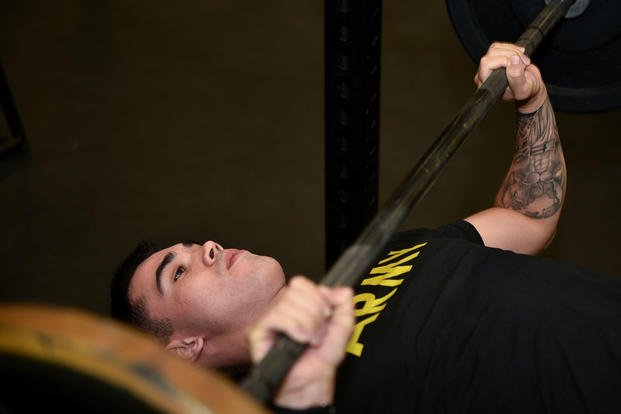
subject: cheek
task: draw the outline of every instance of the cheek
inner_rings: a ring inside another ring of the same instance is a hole
[[[232,273],[225,275],[207,278],[197,277],[183,281],[183,285],[175,292],[175,303],[178,304],[176,314],[177,320],[192,324],[193,329],[207,326],[218,331],[223,331],[246,325],[254,320],[263,310],[284,284],[284,274],[278,262],[268,257],[254,256],[239,262]]]
[[[209,307],[212,302],[210,299],[217,296],[211,286],[201,282],[200,278],[190,278],[179,283],[172,296],[172,301],[177,309],[177,313],[180,317],[191,318],[196,318],[204,315],[210,311]]]
[[[175,325],[192,333],[213,333],[222,331],[226,325],[230,325],[227,304],[226,295],[201,285],[195,285],[188,284],[188,289],[179,290],[175,298],[175,315],[174,319]]]

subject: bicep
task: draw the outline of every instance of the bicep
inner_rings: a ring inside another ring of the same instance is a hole
[[[536,254],[545,248],[552,240],[556,230],[559,214],[544,219],[528,217],[514,210],[494,207],[480,212],[466,218],[465,220],[472,224],[477,230],[486,246],[508,250],[524,254]]]

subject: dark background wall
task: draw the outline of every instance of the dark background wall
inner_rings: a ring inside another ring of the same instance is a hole
[[[214,239],[226,246],[238,246],[279,257],[288,274],[301,273],[320,278],[324,270],[323,191],[323,1],[277,1],[104,1],[70,0],[51,2],[29,0],[0,3],[0,56],[29,138],[30,150],[26,156],[0,156],[0,300],[48,302],[106,313],[108,281],[114,268],[139,239]],[[383,201],[470,95],[475,65],[467,56],[452,29],[443,2],[384,1],[382,82],[380,196]],[[558,114],[558,121],[569,170],[568,194],[559,234],[545,255],[619,276],[617,250],[620,226],[618,219],[621,142],[618,130],[621,111],[598,114]],[[405,226],[433,226],[457,219],[490,205],[513,151],[514,108],[499,103],[457,155],[430,194],[413,213]]]

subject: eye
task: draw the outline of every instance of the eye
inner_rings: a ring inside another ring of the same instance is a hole
[[[173,277],[173,281],[175,281],[175,282],[184,274],[186,270],[185,267],[181,266],[179,266],[175,271]]]

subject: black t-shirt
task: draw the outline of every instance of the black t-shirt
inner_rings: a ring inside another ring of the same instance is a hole
[[[356,324],[346,359],[339,369],[337,385],[337,412],[350,413],[483,413],[588,412],[621,413],[621,282],[563,263],[484,247],[477,231],[468,222],[460,222],[432,230],[416,230],[398,234],[355,289]]]

